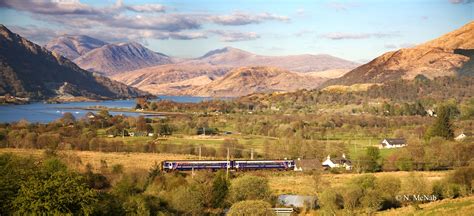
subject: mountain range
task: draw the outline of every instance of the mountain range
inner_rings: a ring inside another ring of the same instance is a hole
[[[441,76],[470,75],[474,75],[474,22],[470,22],[462,27],[438,38],[411,48],[407,48],[385,53],[366,64],[362,65],[347,73],[342,77],[328,81],[322,86],[339,85],[350,85],[358,83],[382,83],[393,80],[400,79],[405,79],[409,80],[413,79],[418,75],[422,75],[430,79]]]
[[[265,66],[276,67],[295,72],[314,72],[335,69],[349,69],[354,68],[359,65],[353,62],[324,54],[316,55],[305,54],[301,55],[277,56],[266,56],[254,54],[246,51],[231,47],[225,47],[225,48],[214,50],[207,53],[201,57],[200,57],[190,62],[207,63],[214,65],[225,65],[235,67],[260,66]]]
[[[211,89],[205,90],[202,88],[218,88],[221,82],[225,82],[232,89],[231,85],[250,86],[257,86],[250,88],[257,92],[282,91],[289,91],[297,89],[297,87],[312,89],[318,87],[325,79],[342,76],[346,72],[358,65],[352,62],[327,55],[266,56],[258,55],[232,47],[225,48],[211,51],[198,58],[186,60],[173,64],[150,67],[118,74],[111,76],[113,79],[149,92],[156,94],[187,95],[206,96],[239,96],[248,94],[248,91],[236,92],[224,91],[221,89]],[[240,70],[247,70],[249,67],[260,68],[252,73],[264,73],[260,76],[253,76],[257,79],[245,79],[246,83],[235,82],[235,85],[227,79],[220,79],[233,69]],[[279,79],[280,84],[278,89],[274,88],[270,85],[263,85],[269,77],[269,73],[273,77],[272,81],[290,74],[294,79]],[[311,85],[306,82],[301,85],[295,81],[302,77],[310,77]],[[301,76],[305,72],[309,76]],[[227,92],[230,95],[224,95],[223,92]],[[280,68],[278,71],[274,67]],[[278,76],[277,73],[283,73]]]
[[[357,67],[356,63],[328,55],[313,55],[269,56],[258,55],[232,47],[227,47],[210,51],[199,58],[183,59],[174,58],[163,54],[152,51],[135,42],[110,44],[85,36],[69,36],[60,36],[47,43],[45,47],[66,57],[70,56],[75,63],[83,69],[102,74],[124,83],[155,94],[180,95],[192,93],[201,95],[207,91],[195,89],[213,82],[220,82],[222,77],[232,70],[244,67],[260,66],[269,67],[277,67],[282,70],[269,69],[272,73],[287,72],[309,73],[313,77],[317,77],[320,72],[323,79],[319,79],[310,86],[305,85],[305,87],[315,88],[320,84],[320,80],[325,80],[327,75],[331,77],[338,77],[351,69]],[[279,91],[287,91],[293,89],[288,86],[297,85],[288,83],[286,88],[281,85]],[[246,83],[251,86],[256,83]],[[256,77],[265,78],[265,75]],[[284,80],[279,82],[290,82]],[[300,76],[295,74],[296,78]]]
[[[4,95],[9,94],[13,96],[30,98],[36,100],[52,98],[63,99],[85,98],[94,99],[103,99],[135,97],[148,94],[147,93],[113,80],[90,72],[82,69],[68,59],[58,54],[31,42],[24,38],[12,32],[4,26],[0,24],[0,95]],[[79,51],[83,49],[75,49]]]
[[[441,76],[474,75],[474,21],[456,30],[431,41],[409,48],[388,52],[361,66],[349,61],[327,55],[264,56],[231,47],[226,47],[208,52],[201,57],[189,59],[178,59],[150,50],[137,42],[121,43],[109,43],[86,36],[65,35],[51,41],[43,48],[11,32],[2,25],[1,30],[1,68],[0,94],[10,94],[35,98],[44,98],[62,95],[78,95],[97,98],[131,97],[143,94],[147,91],[156,94],[210,96],[240,96],[259,92],[286,92],[301,89],[312,89],[335,85],[350,85],[360,83],[382,83],[399,79],[413,79],[420,75],[430,79]],[[120,82],[112,81],[100,74],[110,77]],[[126,84],[142,90],[127,87]]]

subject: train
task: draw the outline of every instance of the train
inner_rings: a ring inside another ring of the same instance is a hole
[[[268,169],[281,170],[296,170],[295,160],[164,160],[161,165],[161,169],[166,172],[169,171],[180,171],[203,170],[210,170],[214,171],[223,169],[227,169],[237,171],[260,170]]]

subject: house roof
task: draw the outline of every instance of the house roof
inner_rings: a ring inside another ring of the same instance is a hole
[[[383,140],[385,140],[391,145],[399,145],[406,144],[406,140],[403,138],[386,138]],[[385,144],[382,139],[382,145],[386,145]]]
[[[471,136],[474,134],[470,132],[464,132],[459,135],[464,134],[466,136]]]
[[[351,161],[343,157],[337,157],[333,158],[330,158],[331,161],[335,164],[344,164],[351,165]]]
[[[296,164],[298,168],[299,167],[303,168],[303,170],[311,170],[321,168],[321,162],[317,159],[302,159],[300,160],[296,160]]]

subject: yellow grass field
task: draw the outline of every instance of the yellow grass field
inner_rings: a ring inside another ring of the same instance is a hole
[[[433,216],[438,215],[461,216],[474,216],[474,196],[469,197],[460,198],[454,199],[449,199],[418,205],[422,210],[417,210],[412,206],[408,206],[396,209],[389,210],[377,213],[377,215],[386,216],[404,216],[408,215],[415,216]]]
[[[270,186],[276,194],[288,194],[311,195],[317,194],[314,188],[316,184],[312,176],[301,173],[293,173],[274,175],[268,176]],[[432,171],[425,171],[409,172],[400,171],[396,172],[387,172],[373,173],[376,177],[385,176],[393,176],[398,177],[402,180],[408,177],[412,174],[423,177],[425,179],[429,182],[432,182],[436,180],[439,180],[447,175],[449,171],[436,172]],[[323,181],[328,185],[332,187],[336,187],[344,185],[348,181],[353,178],[357,176],[364,175],[362,174],[355,174],[351,173],[341,174],[331,174],[322,174],[321,181]]]
[[[79,169],[84,168],[87,163],[90,163],[96,171],[101,165],[101,160],[106,162],[109,167],[116,164],[122,164],[125,170],[124,171],[148,170],[150,168],[156,163],[158,163],[164,160],[191,159],[195,159],[196,156],[189,155],[167,154],[162,153],[158,154],[148,153],[111,153],[87,151],[59,151],[58,155],[70,165],[75,165]],[[45,150],[29,149],[16,149],[8,148],[6,149],[0,149],[0,153],[11,153],[24,156],[37,157],[41,157]]]

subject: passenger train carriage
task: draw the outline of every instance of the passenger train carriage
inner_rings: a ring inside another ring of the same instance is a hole
[[[225,161],[200,160],[194,161],[196,160],[177,160],[173,161],[163,161],[162,164],[162,169],[165,171],[169,171],[176,170],[180,171],[197,170],[207,169],[208,170],[214,170],[232,168],[231,161]]]
[[[162,161],[162,171],[172,171],[176,170],[179,171],[202,170],[212,170],[227,169],[239,171],[251,170],[270,169],[286,170],[290,170],[295,168],[295,164],[294,160],[229,160],[231,161],[223,160],[176,160],[172,161]]]
[[[294,167],[294,161],[292,160],[237,160],[233,161],[233,168],[236,170],[249,170],[268,169],[273,169],[286,170],[293,169]]]

